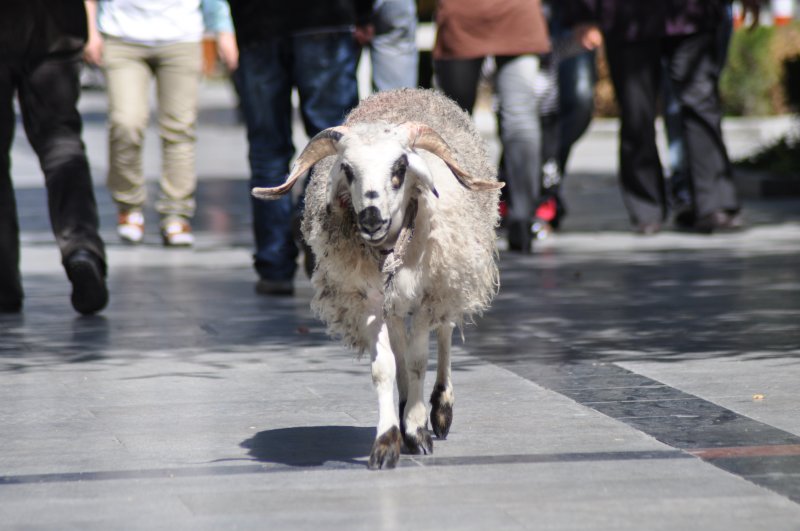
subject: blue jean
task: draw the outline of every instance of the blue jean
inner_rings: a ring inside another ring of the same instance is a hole
[[[558,162],[561,173],[565,170],[572,147],[587,129],[592,119],[594,108],[594,89],[597,78],[595,62],[596,54],[593,50],[564,60],[559,64],[558,73],[560,120],[560,132]]]
[[[273,38],[241,49],[239,67],[235,74],[247,130],[251,176],[249,187],[272,187],[284,183],[295,150],[292,140],[292,89],[296,87],[299,95],[301,116],[307,135],[312,136],[324,129],[341,124],[346,113],[358,103],[356,68],[360,51],[349,31],[340,32],[308,33]],[[293,204],[291,194],[274,201],[251,200],[255,242],[254,266],[260,278],[277,281],[291,280],[295,274],[298,251],[291,232],[292,220],[302,206],[302,195],[297,206]]]
[[[418,64],[419,58],[416,42],[417,13],[415,0],[376,0],[373,17],[376,34],[371,44],[370,53],[372,66],[373,88],[377,91],[408,87],[413,88],[418,87]]]
[[[594,91],[597,78],[595,51],[588,51],[576,55],[562,58],[557,56],[558,64],[559,130],[558,141],[558,164],[560,172],[564,174],[572,147],[587,129],[592,119],[594,110]],[[551,38],[554,42],[573,37],[571,28],[564,24],[565,15],[563,2],[550,2],[549,27]]]

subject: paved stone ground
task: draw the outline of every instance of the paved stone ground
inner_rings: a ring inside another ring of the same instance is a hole
[[[103,228],[109,247],[111,303],[101,316],[77,317],[69,305],[69,288],[50,235],[40,178],[27,146],[18,139],[14,152],[23,235],[24,314],[0,318],[0,529],[595,529],[800,530],[800,199],[745,201],[749,229],[741,234],[707,237],[668,232],[649,238],[630,235],[613,175],[614,151],[601,123],[576,149],[576,172],[568,181],[569,216],[560,235],[540,243],[531,257],[501,252],[502,289],[491,311],[455,341],[454,374],[457,400],[454,425],[447,441],[436,441],[433,457],[403,456],[398,470],[374,473],[364,469],[378,414],[367,363],[328,339],[308,309],[311,285],[299,274],[295,298],[269,299],[253,294],[243,132],[229,109],[230,95],[219,87],[206,87],[200,133],[198,245],[188,252],[161,249],[153,223],[145,245],[135,248],[119,245],[113,233],[114,212],[102,184],[104,148],[102,96],[89,94],[83,103]],[[157,163],[150,161],[147,175],[157,177]],[[148,136],[151,158],[158,144]]]

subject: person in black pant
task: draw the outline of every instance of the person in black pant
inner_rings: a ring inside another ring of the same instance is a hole
[[[10,153],[15,124],[13,97],[17,94],[26,134],[39,159],[45,178],[51,223],[67,275],[73,286],[71,301],[75,310],[83,314],[92,314],[104,308],[108,300],[104,244],[98,233],[98,215],[87,158],[81,137],[82,121],[76,107],[80,89],[79,78],[82,51],[87,35],[87,21],[83,0],[64,0],[57,2],[42,0],[4,0],[0,6],[0,312],[20,312],[24,300],[19,267],[19,229],[15,199],[10,172]]]
[[[668,144],[670,174],[668,191],[671,207],[676,225],[691,226],[693,222],[694,213],[691,207],[691,191],[687,176],[685,156],[686,149],[683,133],[680,105],[676,98],[669,76],[665,74],[662,85],[662,112]],[[728,5],[723,13],[723,19],[716,32],[717,60],[716,62],[720,76],[725,65],[730,41],[733,29],[733,19],[732,6]]]
[[[721,135],[721,110],[718,92],[719,64],[716,41],[716,33],[726,6],[725,0],[666,0],[662,2],[626,2],[622,0],[568,0],[569,20],[575,25],[579,38],[587,41],[587,48],[604,41],[612,80],[620,110],[620,176],[624,202],[636,231],[643,234],[657,233],[668,216],[668,197],[655,139],[656,100],[661,88],[662,60],[665,65],[680,105],[686,145],[692,209],[691,224],[682,228],[704,233],[741,228],[740,206],[733,181],[727,151]]]

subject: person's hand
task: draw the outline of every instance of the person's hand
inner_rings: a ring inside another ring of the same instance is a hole
[[[374,37],[375,33],[374,25],[370,24],[356,26],[354,33],[354,37],[357,42],[360,46],[367,46],[371,42]]]
[[[83,56],[86,63],[97,66],[102,65],[103,39],[97,27],[97,2],[94,0],[87,0],[84,2],[87,18],[87,30],[88,36],[87,41],[84,47]]]
[[[97,31],[90,31],[86,45],[84,46],[83,57],[86,62],[91,65],[100,66],[102,65],[102,58],[104,42],[101,34]]]
[[[603,38],[602,33],[597,25],[593,24],[581,24],[574,27],[573,30],[575,38],[581,46],[587,50],[594,50],[603,45]]]
[[[235,71],[238,67],[239,52],[237,42],[234,34],[230,32],[221,32],[216,35],[216,39],[217,53],[229,72]]]

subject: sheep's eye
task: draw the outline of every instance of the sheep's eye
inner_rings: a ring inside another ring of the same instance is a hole
[[[403,184],[406,172],[408,165],[408,161],[407,156],[404,154],[396,160],[392,167],[391,174],[391,184],[394,189],[399,189]]]
[[[354,182],[355,176],[352,167],[347,164],[343,163],[342,162],[341,168],[342,170],[345,174],[348,184],[352,184],[353,180]]]

